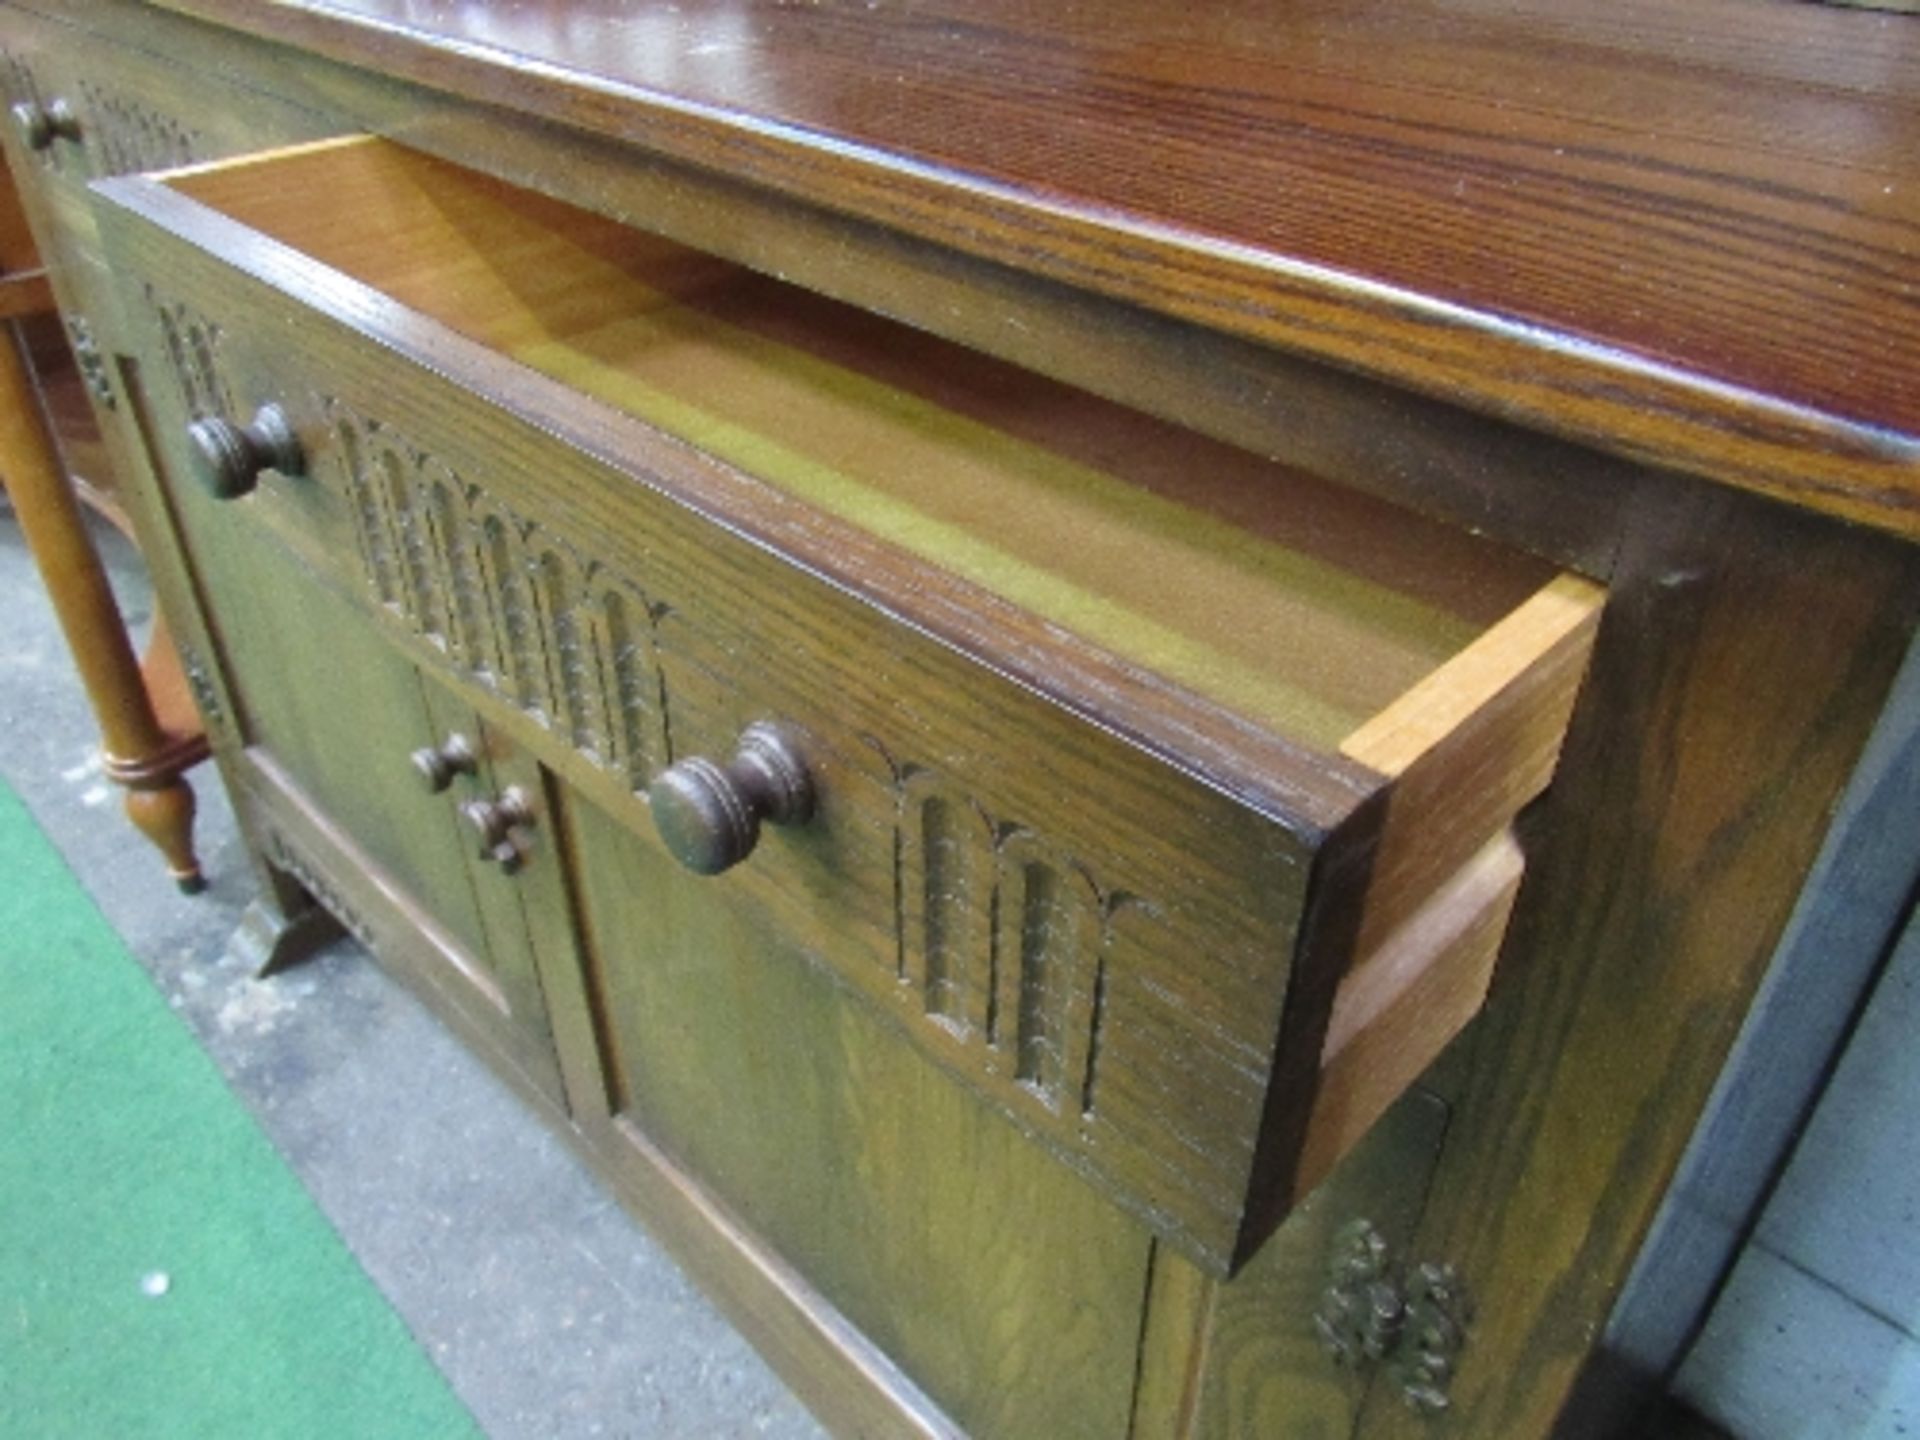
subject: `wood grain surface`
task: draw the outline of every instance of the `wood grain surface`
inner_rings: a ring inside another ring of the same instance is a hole
[[[216,551],[283,545],[330,585],[405,627],[421,656],[516,704],[619,782],[622,813],[671,755],[725,756],[746,723],[774,714],[804,730],[823,801],[808,834],[778,844],[727,886],[824,951],[916,1038],[1213,1268],[1249,1251],[1288,1198],[1333,982],[1466,863],[1549,779],[1602,591],[1519,557],[977,356],[384,142],[349,138],[102,187],[102,225],[131,239],[117,254],[184,389],[173,418],[281,398],[306,437],[307,475],[269,480],[238,505],[185,492],[176,503],[222,533]],[[1182,781],[1194,750],[1169,748],[1173,772],[1141,763],[1102,732],[1152,728],[1196,705],[1229,707],[1269,754],[1293,753],[1294,786],[1330,794],[1357,759],[1401,780],[1360,938],[1313,917],[1291,962],[1299,887],[1311,866],[1329,918],[1356,906],[1367,875],[1343,871],[1373,819],[1284,810],[1276,830]],[[1355,1098],[1346,1084],[1318,1149],[1322,1173],[1473,1012],[1506,911],[1471,946],[1429,926],[1395,953],[1451,970],[1454,1004]],[[945,585],[966,610],[980,671],[671,505],[659,488],[927,628],[926,600]],[[1070,629],[1142,680],[1138,723],[1109,688],[1083,706],[1069,698]],[[624,412],[604,469],[504,421],[502,404],[547,432],[599,412],[585,391]],[[1091,728],[988,681],[1019,666],[1099,724]],[[1229,685],[1203,686],[1185,656],[1226,651]],[[229,264],[255,272],[272,291],[235,290]],[[1259,704],[1269,694],[1324,697],[1330,704]],[[1097,603],[1049,603],[1084,588]]]
[[[648,422],[927,563],[970,580],[1150,671],[1298,739],[1329,748],[1449,660],[1551,578],[1548,567],[1179,428],[641,232],[385,143],[348,141],[293,148],[177,174],[168,185],[508,357]],[[1347,754],[1388,774],[1405,767],[1373,761],[1349,743]],[[1432,726],[1461,724],[1470,701]]]
[[[660,849],[589,806],[574,805],[563,816],[577,873],[591,999],[604,1024],[603,1058],[619,1116],[696,1174],[887,1353],[895,1357],[971,1435],[1117,1437],[1125,1433],[1150,1234],[895,1036],[885,1022],[796,945],[751,923],[724,891],[676,867]]]
[[[725,756],[747,722],[775,715],[803,731],[821,802],[806,829],[770,836],[751,862],[710,885],[828,962],[928,1053],[1222,1268],[1239,1231],[1306,873],[1326,841],[1318,809],[1290,818],[1261,813],[1003,677],[1024,653],[1056,688],[1073,666],[1056,635],[979,594],[964,597],[978,644],[950,647],[739,536],[746,529],[837,566],[849,589],[880,582],[937,598],[938,574],[899,571],[885,554],[733,473],[644,429],[590,443],[616,464],[584,456],[548,427],[593,419],[600,408],[442,332],[418,353],[392,324],[424,340],[426,322],[372,296],[381,345],[339,318],[352,287],[335,274],[307,308],[117,211],[102,214],[125,274],[149,277],[183,303],[148,308],[141,341],[157,372],[181,356],[156,434],[171,455],[185,415],[210,402],[237,414],[272,394],[299,410],[309,477],[269,476],[253,497],[225,504],[188,496],[255,565],[305,571],[384,623],[421,663],[456,675],[547,762],[647,834],[652,828],[636,790],[671,754]],[[1087,1081],[1039,1083],[1011,1053],[1016,1024],[946,1014],[902,892],[922,870],[945,915],[976,938],[950,947],[971,991],[992,987],[992,950],[982,945],[998,885],[1042,871],[1060,878],[1058,913],[1094,921],[1094,935],[1013,948],[1060,955],[1058,1022],[1045,1027]],[[1336,806],[1352,766],[1267,738],[1301,757],[1295,783]],[[659,492],[727,503],[706,481],[775,502],[759,521],[736,511],[725,528]],[[956,821],[937,875],[908,844],[936,799]],[[597,704],[599,677],[642,664],[647,683]],[[1161,686],[1140,691],[1142,721],[1187,708]],[[556,403],[533,425],[506,412],[542,394]],[[430,508],[434,482],[463,501],[458,517]],[[1310,1016],[1301,1054],[1310,1077],[1320,1044]],[[486,637],[471,648],[465,619],[484,604]],[[1121,715],[1116,689],[1102,685],[1108,725]],[[1100,1036],[1098,1099],[1092,1099],[1094,1035]],[[1308,1096],[1289,1090],[1279,1103],[1297,1112]],[[626,618],[611,630],[610,592]]]
[[[1510,834],[1504,831],[1375,951],[1363,954],[1341,983],[1331,1009],[1318,1089],[1294,1183],[1295,1195],[1306,1196],[1333,1174],[1386,1111],[1427,1069],[1481,1009],[1524,869],[1523,859]]]
[[[1197,1335],[1184,1354],[1189,1366],[1185,1412],[1174,1424],[1143,1410],[1133,1440],[1175,1436],[1183,1440],[1333,1440],[1350,1436],[1368,1392],[1369,1371],[1340,1366],[1325,1352],[1312,1324],[1328,1285],[1329,1263],[1340,1227],[1359,1218],[1371,1223],[1396,1253],[1404,1254],[1424,1205],[1449,1116],[1444,1102],[1416,1087],[1389,1109],[1336,1174],[1297,1210],[1233,1282],[1214,1287]],[[1155,1281],[1169,1280],[1178,1260],[1168,1256]],[[1142,1359],[1150,1367],[1158,1357],[1150,1349]]]
[[[172,7],[425,84],[560,120],[1086,288],[1390,379],[1614,450],[1898,530],[1920,534],[1919,255],[1920,42],[1902,17],[1762,0],[1715,0],[1677,10],[1641,1],[1597,13],[1571,3],[1348,3],[1199,12],[1129,0],[1063,9],[991,5],[538,4],[422,11],[399,0],[257,6],[234,0],[171,0]]]
[[[1402,923],[1548,786],[1554,774],[1568,721],[1587,666],[1605,592],[1576,576],[1561,576],[1342,742],[1341,753],[1393,778],[1394,783],[1354,952],[1364,958],[1383,945]]]
[[[1378,496],[1597,577],[1607,573],[1628,485],[1615,457],[1294,354],[1013,268],[892,227],[584,130],[565,128],[159,9],[82,0],[31,0],[46,22],[8,7],[8,40],[44,34],[56,50],[119,68],[122,54],[193,56],[211,76],[239,78],[245,87],[195,86],[216,98],[210,121],[225,131],[230,113],[257,127],[256,149],[282,143],[289,117],[313,127],[304,134],[383,134],[439,157],[954,341],[1354,490]],[[24,58],[37,74],[52,58],[38,51]]]
[[[1697,485],[1650,489],[1625,546],[1556,785],[1529,837],[1537,853],[1514,917],[1508,956],[1472,1037],[1471,1065],[1417,1244],[1421,1255],[1459,1265],[1483,1303],[1455,1382],[1451,1425],[1469,1435],[1586,1434],[1604,1407],[1567,1402],[1759,982],[1823,830],[1903,654],[1920,588],[1913,551],[1840,526],[1797,524],[1776,507]],[[1371,1395],[1363,1434],[1412,1437],[1429,1431],[1383,1383]]]
[[[1471,1434],[1579,1433],[1579,1376],[1727,1047],[1914,618],[1913,556],[1875,536],[1669,473],[1683,469],[1914,536],[1915,43],[1898,21],[1759,0],[1688,7],[1325,3],[1230,19],[1125,1],[1016,14],[1013,6],[443,6],[170,0],[167,4],[366,66],[384,81],[199,26],[237,73],[515,179],[582,160],[555,188],[606,215],[662,204],[665,233],[745,262],[1057,377],[1101,374],[1094,391],[1286,459],[1319,394],[1339,402],[1308,470],[1415,502],[1445,472],[1443,514],[1610,575],[1621,556],[1591,675],[1553,690],[1578,710],[1556,791],[1519,825],[1530,867],[1490,1010],[1442,1058],[1453,1113],[1430,1202],[1408,1194],[1406,1253],[1460,1264],[1481,1306],[1457,1382],[1452,1429]],[[1121,1414],[1099,1373],[1122,1347],[1099,1316],[995,1330],[973,1285],[1078,1288],[1144,1314],[1135,1424],[1228,1429],[1323,1415],[1327,1433],[1427,1434],[1385,1382],[1365,1396],[1318,1367],[1289,1308],[1312,1292],[1281,1231],[1234,1280],[1217,1283],[1123,1212],[1081,1204],[1082,1175],[1001,1144],[1006,1118],[871,1026],[816,942],[839,916],[777,911],[745,875],[729,901],[681,893],[644,833],[630,784],[653,762],[641,736],[589,755],[560,636],[551,655],[506,659],[497,694],[474,684],[395,593],[377,623],[541,764],[568,874],[584,875],[599,1033],[579,985],[567,895],[528,910],[574,1098],[593,1095],[601,1049],[619,1063],[609,1108],[644,1117],[795,1250],[809,1229],[705,1096],[644,1054],[685,1015],[710,1043],[692,1059],[755,1094],[770,1150],[791,1141],[763,1112],[816,1083],[854,1118],[857,1180],[944,1214],[932,1172],[980,1156],[991,1173],[1048,1174],[1036,1235],[1086,1230],[1104,1262],[1014,1237],[972,1278],[954,1257],[1013,1226],[1004,1208],[944,1221],[921,1268],[884,1212],[870,1227],[915,1295],[956,1295],[972,1347],[888,1311],[857,1244],[832,1235],[813,1272],[983,1429],[1015,1423],[995,1387],[1046,1406],[1046,1356],[1062,1357],[1081,1407],[1054,1427]],[[952,650],[1011,643],[1003,674],[1063,701],[1061,724],[1020,733],[1082,774],[1120,752],[1136,782],[1170,758],[1235,805],[1337,821],[1366,790],[1360,764],[1321,769],[1219,707],[1182,701],[944,580],[833,551],[837,528],[669,446],[649,482],[745,534],[687,570],[686,539],[708,519],[647,520],[606,474],[631,432],[593,401],[535,414],[564,387],[530,374],[496,414],[432,395],[486,376],[472,346],[309,269],[295,269],[289,293],[341,306],[337,327],[258,301],[285,350],[243,365],[247,386],[324,361],[328,383],[296,386],[306,406],[424,404],[426,446],[462,474],[511,473],[561,533],[600,541],[697,601],[660,632],[708,750],[746,719],[706,692],[743,660],[768,697],[833,697],[876,680],[841,670],[795,682],[748,632],[710,626],[735,579],[808,643],[840,628],[841,596],[790,604],[818,575],[774,582],[763,549],[796,547],[837,583],[920,616],[929,695]],[[631,1120],[598,1114],[602,1163],[664,1209],[689,1250],[728,1246],[736,1217],[677,1198],[677,1164]],[[759,1069],[706,1010],[720,991],[749,1011],[771,999],[837,1042],[819,1055],[777,1032]],[[754,1332],[830,1387],[819,1319],[780,1315]],[[715,960],[651,974],[629,939],[673,919]],[[169,281],[198,265],[155,237],[132,252]],[[1426,1165],[1362,1186],[1355,1207],[1426,1186]],[[1373,974],[1378,1014],[1421,992],[1389,963]],[[226,273],[191,280],[196,305],[247,305]],[[146,7],[115,18],[161,37],[188,23]],[[1508,421],[1575,438],[1656,469],[1528,436]],[[596,864],[614,849],[634,855],[640,894]],[[1260,385],[1211,378],[1230,343]],[[255,514],[294,516],[291,488],[272,481]],[[761,859],[803,874],[805,846],[780,840]],[[335,536],[275,531],[307,563]],[[802,238],[845,243],[853,261],[801,257]],[[1096,713],[1124,718],[1103,738],[1061,738]],[[1045,321],[1030,363],[1008,337],[1034,315]],[[279,259],[252,249],[240,269],[283,281]],[[942,1121],[934,1135],[902,1133],[907,1108]],[[873,291],[835,266],[893,270]],[[899,852],[925,869],[932,824]],[[1473,935],[1469,905],[1434,933]],[[1512,855],[1484,895],[1504,907]],[[1073,807],[1083,828],[1105,819],[1100,799]]]

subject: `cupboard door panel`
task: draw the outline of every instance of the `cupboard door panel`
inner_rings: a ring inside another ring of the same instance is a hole
[[[408,895],[431,900],[435,916],[462,946],[478,954],[485,946],[485,934],[466,860],[466,848],[446,801],[423,793],[411,770],[410,754],[435,737],[414,667],[380,639],[358,614],[270,546],[263,545],[212,503],[175,488],[176,506],[185,517],[191,563],[210,602],[209,609],[248,749],[262,749]]]
[[[1122,1437],[1127,1431],[1141,1306],[1151,1249],[1150,1235],[881,1021],[819,961],[764,929],[728,903],[726,885],[691,876],[588,804],[567,806],[568,849],[578,857],[578,884],[615,1124],[638,1128],[709,1187],[976,1436]]]
[[[515,857],[505,865],[499,857],[483,858],[477,832],[463,819],[456,823],[458,842],[465,845],[475,911],[485,943],[475,956],[499,1018],[497,1037],[516,1062],[553,1097],[563,1091],[529,920],[529,908],[539,906],[564,916],[566,901],[544,798],[544,778],[535,760],[501,733],[488,727],[465,702],[422,676],[422,694],[436,745],[457,735],[470,741],[477,757],[474,773],[457,775],[445,795],[418,797],[458,815],[464,804],[496,802],[510,793],[526,800],[532,819],[513,826],[504,841]]]
[[[1196,1440],[1239,1440],[1243,1437],[1345,1437],[1353,1432],[1370,1385],[1388,1366],[1369,1361],[1346,1365],[1336,1362],[1316,1335],[1312,1318],[1325,1309],[1330,1267],[1347,1227],[1361,1222],[1385,1242],[1402,1272],[1428,1257],[1409,1254],[1448,1119],[1446,1104],[1418,1087],[1404,1095],[1356,1147],[1338,1172],[1296,1211],[1234,1280],[1218,1286],[1210,1316],[1193,1434]]]
[[[243,744],[241,770],[257,787],[326,822],[318,832],[346,837],[354,859],[335,863],[342,872],[365,867],[378,873],[378,887],[429,922],[439,942],[419,953],[438,958],[415,966],[419,978],[443,992],[543,1093],[558,1098],[561,1087],[519,890],[497,865],[480,860],[478,841],[459,815],[460,803],[489,797],[514,784],[537,793],[538,779],[503,741],[493,744],[471,708],[423,679],[412,663],[388,644],[355,607],[313,576],[257,526],[244,504],[216,501],[195,488],[169,483],[166,498],[214,636]],[[428,793],[413,763],[414,751],[441,744],[454,732],[470,737],[478,753],[476,773],[455,775],[444,793]],[[390,962],[411,964],[369,935]],[[528,862],[544,858],[537,841],[528,841]]]

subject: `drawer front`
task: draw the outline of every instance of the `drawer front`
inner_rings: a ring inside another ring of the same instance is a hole
[[[321,117],[227,78],[168,61],[102,33],[4,6],[6,33],[0,41],[0,88],[13,111],[7,141],[17,179],[36,190],[66,189],[62,212],[83,234],[92,230],[81,189],[89,181],[105,177],[178,168],[330,133]]]
[[[181,67],[95,31],[7,7],[0,47],[0,91],[10,111],[5,136],[7,162],[25,203],[43,259],[52,270],[63,312],[92,331],[110,324],[115,307],[85,186],[98,178],[181,167],[320,136],[337,128],[319,116],[213,75]]]
[[[1229,1265],[1247,1214],[1263,1132],[1278,1112],[1297,1122],[1309,1097],[1319,1035],[1282,1054],[1282,1026],[1315,844],[1322,840],[1195,778],[777,554],[780,527],[812,523],[802,508],[761,497],[767,529],[752,538],[715,523],[673,495],[754,488],[750,480],[640,426],[620,423],[516,366],[489,366],[448,335],[419,348],[368,314],[317,314],[296,284],[264,284],[183,239],[104,206],[144,364],[171,393],[159,428],[178,483],[182,416],[248,416],[265,401],[285,406],[307,452],[305,477],[268,474],[231,510],[388,628],[419,661],[461,681],[494,718],[626,825],[651,833],[641,788],[667,763],[696,755],[724,761],[748,723],[776,719],[797,734],[819,798],[806,826],[768,830],[756,855],[723,877],[698,879],[872,1002],[888,1023],[1153,1226],[1216,1269]],[[1010,611],[1002,627],[1011,654],[1034,623]]]

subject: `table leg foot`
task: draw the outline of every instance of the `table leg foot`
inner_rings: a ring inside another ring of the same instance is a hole
[[[129,789],[125,802],[125,810],[130,820],[162,853],[173,879],[184,894],[199,894],[207,888],[193,844],[193,826],[196,810],[196,802],[192,789],[184,779],[176,778],[162,785]]]

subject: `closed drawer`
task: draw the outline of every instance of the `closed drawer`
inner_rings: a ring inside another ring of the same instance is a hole
[[[0,97],[9,112],[5,129],[6,159],[53,281],[83,385],[50,389],[51,415],[64,446],[72,438],[95,444],[87,400],[110,409],[114,403],[111,374],[98,357],[112,341],[98,331],[112,319],[111,283],[101,259],[85,185],[97,178],[182,165],[322,135],[329,129],[317,116],[217,76],[181,67],[104,33],[9,6],[0,25]],[[103,454],[75,447],[66,451],[70,469],[84,477],[83,488],[118,516],[115,469]]]
[[[321,117],[218,75],[183,67],[104,33],[14,9],[6,13],[6,34],[0,41],[0,93],[9,108],[6,142],[9,166],[27,199],[51,262],[72,273],[68,283],[89,293],[99,286],[97,245],[83,187],[92,180],[201,162],[324,135],[328,126]]]
[[[176,438],[190,418],[281,406],[305,454],[300,474],[267,472],[238,500],[250,531],[379,617],[417,658],[454,675],[552,768],[620,822],[647,829],[645,790],[670,763],[726,759],[753,722],[785,725],[810,774],[816,802],[806,823],[767,829],[754,855],[706,884],[776,929],[788,949],[865,996],[895,1029],[1138,1216],[1217,1271],[1241,1258],[1477,1007],[1519,872],[1508,822],[1549,780],[1601,596],[1585,582],[997,362],[383,142],[355,138],[99,188],[102,224],[141,345],[154,433]]]

